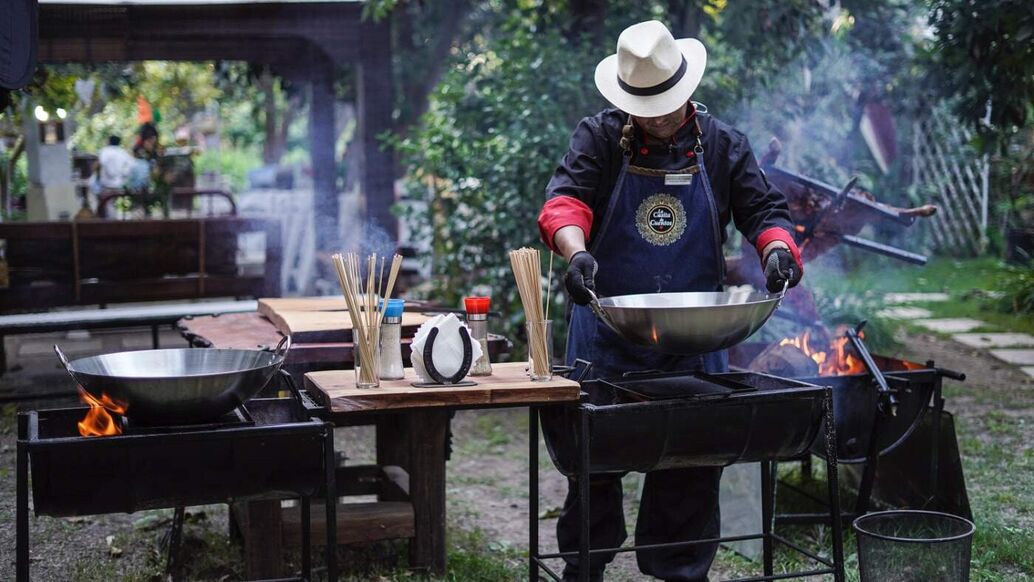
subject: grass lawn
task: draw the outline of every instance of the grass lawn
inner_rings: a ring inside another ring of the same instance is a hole
[[[943,292],[949,295],[949,301],[912,303],[908,305],[928,309],[934,318],[969,318],[985,321],[988,325],[975,331],[1008,331],[1034,333],[1034,314],[1019,315],[1001,310],[1002,300],[993,297],[993,293],[1003,291],[1010,278],[1010,268],[999,259],[991,258],[960,259],[934,258],[925,266],[910,265],[882,257],[867,256],[858,258],[845,269],[838,257],[823,258],[807,266],[806,282],[819,295],[829,297],[853,296],[876,309],[884,306],[883,295],[892,292]]]

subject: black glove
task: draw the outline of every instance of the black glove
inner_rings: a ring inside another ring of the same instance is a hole
[[[597,264],[594,258],[586,251],[579,251],[572,256],[565,277],[565,286],[573,301],[579,305],[587,305],[593,300],[589,292],[595,290],[594,279],[597,269]]]
[[[789,281],[788,287],[792,288],[800,282],[803,272],[794,259],[789,250],[781,248],[776,248],[769,253],[764,270],[768,292],[776,293],[782,290],[785,282]]]

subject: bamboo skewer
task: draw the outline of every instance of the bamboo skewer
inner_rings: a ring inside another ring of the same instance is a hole
[[[545,311],[542,298],[540,253],[537,249],[521,248],[510,252],[511,265],[518,288],[528,325],[529,352],[532,362],[532,376],[549,377],[551,363],[548,356],[549,351],[547,342],[551,339],[546,335]]]
[[[551,289],[551,284],[554,254],[552,250],[550,252],[550,258],[547,279],[546,295],[545,308],[544,307],[545,315],[545,320],[549,320],[550,297]]]
[[[359,357],[358,383],[373,386],[379,383],[379,359],[378,355],[379,341],[379,328],[383,318],[388,299],[393,291],[398,272],[401,266],[402,257],[396,254],[392,258],[386,286],[381,287],[384,278],[385,258],[380,256],[380,267],[378,271],[378,256],[374,254],[367,257],[365,262],[366,276],[362,274],[363,263],[355,253],[335,254],[332,258],[353,327],[353,345]]]

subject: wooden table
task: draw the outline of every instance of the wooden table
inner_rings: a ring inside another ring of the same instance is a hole
[[[382,503],[410,502],[412,509],[414,533],[410,549],[411,565],[438,574],[444,573],[446,566],[446,517],[445,513],[446,453],[445,441],[451,414],[461,409],[536,406],[578,401],[580,388],[577,382],[558,377],[546,382],[533,382],[528,379],[524,362],[493,364],[493,376],[472,378],[478,385],[463,387],[415,388],[409,384],[417,379],[412,369],[406,368],[406,380],[382,381],[380,389],[355,389],[355,375],[353,370],[334,370],[305,373],[305,386],[309,394],[328,410],[327,418],[338,425],[365,424],[372,418],[377,422],[377,464],[383,471],[406,476],[399,481],[408,485],[404,490],[378,494],[378,501]]]
[[[283,336],[268,318],[256,312],[225,314],[217,316],[185,318],[177,324],[184,338],[194,347],[253,349],[274,348]],[[302,374],[309,371],[347,368],[354,362],[353,344],[349,342],[331,342],[327,343],[293,343],[287,355],[285,366],[300,382]],[[489,356],[493,360],[510,351],[510,345],[504,336],[489,334]],[[402,340],[402,355],[405,363],[409,363],[410,339],[406,338]]]
[[[394,414],[334,416],[338,425],[377,425],[377,465],[339,468],[337,480],[341,495],[376,494],[380,503],[338,505],[338,543],[370,542],[382,539],[415,538],[412,565],[440,571],[444,566],[444,522],[437,528],[414,526],[414,506],[444,506],[445,444],[449,411],[426,427],[416,420],[420,416],[394,410]],[[244,540],[245,574],[250,580],[281,577],[281,548],[297,543],[300,518],[297,508],[282,510],[278,501],[257,501],[235,506],[233,513]],[[273,324],[258,312],[183,318],[177,325],[185,339],[194,347],[253,349],[275,347],[282,337]],[[294,343],[288,353],[285,365],[300,387],[305,373],[320,370],[350,368],[354,360],[352,343]],[[489,355],[494,360],[509,351],[510,345],[505,337],[489,334]],[[314,507],[312,540],[325,539],[318,507]],[[411,458],[422,467],[414,471],[423,478],[411,488],[404,467],[412,469]],[[405,363],[409,362],[409,340],[404,338],[402,352]],[[437,494],[442,501],[424,501]],[[354,371],[338,372],[352,377]]]

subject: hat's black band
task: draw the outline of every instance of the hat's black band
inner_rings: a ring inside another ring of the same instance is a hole
[[[626,92],[635,96],[651,96],[661,94],[674,86],[681,81],[685,74],[687,69],[687,61],[683,55],[679,69],[667,80],[659,84],[648,87],[635,87],[625,83],[619,76],[617,79],[619,86]]]

